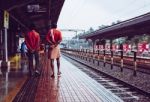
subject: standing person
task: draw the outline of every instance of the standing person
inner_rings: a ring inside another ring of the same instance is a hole
[[[35,25],[33,24],[30,25],[30,30],[25,37],[25,42],[28,49],[28,53],[29,65],[29,72],[30,76],[31,76],[35,75],[33,74],[40,75],[39,59],[39,53],[38,53],[40,45],[40,39],[39,32],[38,34],[35,30]],[[35,67],[35,71],[33,73],[33,56],[35,59],[35,65],[36,63]]]
[[[21,55],[22,59],[26,59],[27,55],[26,57],[27,51],[27,47],[25,43],[25,42],[24,40],[21,44],[21,47],[20,52],[21,50]]]
[[[50,59],[51,63],[52,74],[51,77],[55,77],[54,74],[54,59],[58,60],[57,61],[57,67],[58,71],[57,69],[57,75],[60,75],[61,74],[60,69],[60,50],[59,45],[62,40],[62,35],[60,31],[56,29],[57,27],[57,25],[56,24],[52,24],[51,27],[51,28],[46,36],[46,39],[50,46],[49,50],[48,51],[48,58]]]

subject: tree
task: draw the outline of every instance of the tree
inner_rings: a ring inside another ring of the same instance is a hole
[[[109,25],[102,25],[97,27],[99,28],[97,29],[102,29],[108,26]]]
[[[90,26],[89,32],[93,32],[95,30],[91,27]]]
[[[117,24],[121,22],[122,21],[118,20],[114,22],[113,21],[111,25],[113,25]]]
[[[112,22],[111,25],[115,25],[116,23],[117,22]]]

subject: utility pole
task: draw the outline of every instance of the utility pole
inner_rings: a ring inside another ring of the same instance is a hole
[[[60,31],[68,31],[75,32],[77,39],[76,37],[77,43],[77,49],[81,48],[79,46],[79,41],[78,32],[82,32],[85,33],[85,30],[79,29],[60,29]]]

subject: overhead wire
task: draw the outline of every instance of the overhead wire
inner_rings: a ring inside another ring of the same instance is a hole
[[[119,13],[124,13],[124,12],[129,9],[129,8],[137,3],[137,1],[140,1],[138,0],[133,0],[131,1],[121,8],[118,9],[113,12],[114,15],[121,14]],[[109,16],[108,18],[105,19],[109,19],[105,21],[107,22],[110,22],[111,20]],[[111,18],[117,18],[114,16],[112,15]],[[128,9],[127,9],[127,5],[128,5]],[[114,22],[116,21],[111,21]],[[120,20],[119,18],[118,20]]]
[[[148,3],[147,5],[147,3],[141,6],[139,6],[141,7],[133,10],[127,9],[128,8],[132,7],[132,6],[137,4],[140,0],[131,0],[131,1],[121,8],[117,10],[114,12],[113,11],[114,15],[118,14],[122,14],[120,15],[123,16],[129,13],[126,13],[127,11],[132,14],[136,12],[135,11],[139,10],[140,9],[148,7],[150,4]],[[69,24],[68,22],[67,27],[71,28],[70,27],[73,21],[75,21],[76,17],[76,16],[80,16],[78,15],[81,10],[82,10],[81,7],[83,8],[84,5],[85,7],[86,2],[87,4],[87,0],[86,1],[84,0],[83,0],[80,2],[79,3],[76,7],[76,4],[74,7],[74,11],[69,15],[71,19],[68,20]],[[108,22],[113,19],[110,19],[110,17],[107,18],[109,19],[105,21]],[[117,17],[112,15],[111,18],[115,18]],[[113,21],[111,22],[116,22],[114,21]],[[106,17],[105,19],[107,19]],[[128,11],[129,10],[131,11]]]
[[[75,19],[77,15],[77,12],[78,14],[80,9],[81,11],[80,7],[81,9],[81,2],[80,5],[74,14],[70,23],[68,24],[71,24]],[[127,4],[129,8],[129,6],[131,6],[137,2],[138,1],[140,0],[133,0]],[[124,8],[121,8],[121,12],[124,10],[126,10],[126,7],[122,7]],[[120,12],[120,9],[117,10],[113,13],[121,13],[117,11],[119,10]],[[84,3],[85,6],[85,0],[84,0],[83,4]],[[87,0],[86,0],[86,4],[87,2]],[[132,5],[130,5],[131,3]],[[83,9],[83,6],[82,7]],[[109,20],[110,20],[110,19],[109,18]]]
[[[73,18],[76,18],[77,14],[79,11],[79,9],[80,11],[82,6],[82,9],[85,4],[85,1],[87,0],[82,0],[78,6],[77,5],[78,9],[77,7],[75,11],[74,9],[73,16]]]
[[[69,13],[68,14],[69,14],[68,16],[70,17],[65,22],[67,22],[67,25],[65,25],[66,26],[70,25],[70,21],[73,18],[73,12],[78,7],[75,5],[75,2],[73,2],[72,0],[67,0],[66,4],[63,6],[66,7],[66,9],[69,9]],[[74,3],[74,5],[70,5],[71,3]],[[62,11],[62,12],[64,12]],[[68,3],[68,4],[67,4]],[[67,5],[67,6],[66,5]]]
[[[128,8],[134,5],[138,0],[133,0],[131,1],[121,8],[120,8],[113,12],[114,13],[123,13],[119,11],[122,11],[123,9],[123,11],[128,9],[126,9],[128,4]]]
[[[130,13],[130,14],[137,13],[134,11],[138,11],[149,6],[150,6],[150,2],[147,4],[145,4],[140,7],[130,11],[126,13],[123,14],[126,15]],[[149,12],[150,12],[150,11],[149,10]]]
[[[70,19],[69,25],[70,27],[70,23],[71,25],[73,21],[75,21],[76,16],[80,16],[76,14],[78,14],[81,9],[82,11],[81,6],[83,8],[85,5],[87,1],[88,0],[82,0],[78,5],[78,7],[77,5],[75,10],[74,8],[74,12],[72,14],[71,21]]]
[[[136,13],[136,11],[140,10],[140,9],[148,7],[150,4],[150,3],[146,3],[138,8],[133,10],[131,10],[127,12],[125,11],[128,10],[129,10],[129,6],[130,7],[134,5],[139,1],[141,0],[132,0],[132,1],[128,3],[128,7],[128,9],[126,9],[127,7],[123,7],[120,11],[121,12],[118,12],[119,8],[117,11],[113,12],[115,14],[113,15],[121,14],[120,17],[120,18],[126,15],[132,14]],[[106,22],[110,22],[112,19],[109,18],[111,17],[105,19],[109,19],[107,20],[106,21]],[[122,20],[120,19],[116,19],[116,21],[112,21],[112,22],[116,22],[118,20]],[[112,15],[111,18],[116,18],[116,17]],[[130,19],[129,17],[128,19]],[[118,16],[118,18],[119,18],[119,17]],[[132,18],[132,17],[131,16],[131,18]]]
[[[75,20],[76,19],[76,15],[77,17],[80,11],[81,9],[82,11],[81,6],[83,8],[85,5],[87,0],[82,0],[82,1],[78,3],[78,7],[76,4],[75,6],[72,10],[74,11],[69,15],[71,19],[68,20],[69,23],[67,24],[67,28],[63,28],[66,29],[73,29],[77,30],[81,28],[72,28],[71,25]],[[78,30],[76,33],[75,31],[75,36],[77,32],[78,34]]]

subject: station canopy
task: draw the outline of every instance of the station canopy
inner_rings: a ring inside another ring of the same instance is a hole
[[[11,19],[15,20],[16,23],[17,21],[16,25],[15,24],[10,24],[11,27],[9,28],[14,28],[12,27],[17,26],[15,25],[19,26],[24,29],[28,29],[28,28],[31,23],[35,24],[36,27],[38,31],[41,35],[45,35],[46,34],[50,24],[53,23],[57,24],[58,19],[63,5],[65,0],[0,0],[0,9],[2,10],[6,10],[9,14]]]
[[[106,27],[95,31],[88,34],[81,35],[80,38],[81,39],[113,39],[121,37],[126,37],[124,36],[133,37],[134,35],[149,34],[150,34],[150,12],[145,14],[144,14],[137,17],[132,18],[128,20],[120,22],[116,24],[109,26]]]

